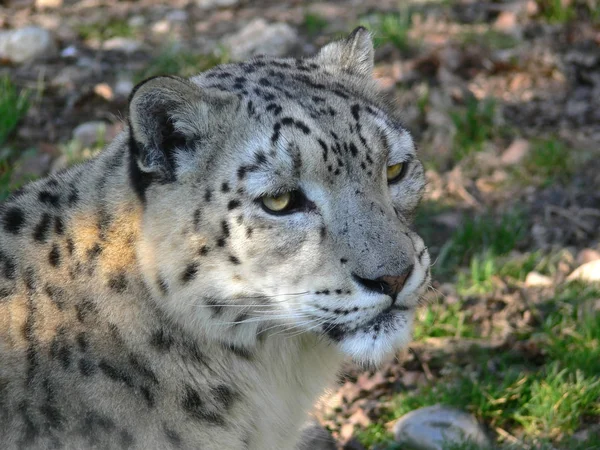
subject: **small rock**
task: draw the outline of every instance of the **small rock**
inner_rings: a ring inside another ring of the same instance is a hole
[[[186,22],[188,19],[188,15],[185,11],[181,10],[174,10],[165,15],[165,19],[170,22],[175,23],[179,23]]]
[[[35,5],[36,9],[40,10],[58,8],[62,6],[63,2],[63,0],[35,0]]]
[[[576,269],[567,277],[567,281],[579,280],[587,282],[600,282],[600,260],[594,260],[580,266]]]
[[[517,14],[512,11],[504,11],[499,14],[494,24],[495,28],[501,31],[511,31],[515,29],[517,25]]]
[[[144,16],[137,15],[132,17],[128,20],[128,24],[130,27],[137,28],[143,27],[146,23],[146,20]]]
[[[315,421],[316,422],[309,422],[301,431],[301,436],[296,450],[336,450],[336,445],[334,440],[328,431]]]
[[[165,20],[161,20],[153,24],[151,28],[153,33],[158,34],[165,34],[169,32],[171,28],[171,24],[169,21]]]
[[[77,57],[79,53],[76,46],[72,45],[70,45],[62,50],[59,55],[64,58],[73,58]]]
[[[240,0],[196,0],[196,3],[200,8],[205,9],[217,8],[230,7],[238,4]]]
[[[90,121],[82,124],[76,127],[73,132],[73,139],[79,141],[83,147],[90,147],[106,139],[107,123],[100,121]]]
[[[111,87],[106,83],[100,83],[96,85],[95,85],[93,90],[95,94],[103,98],[108,101],[110,101],[114,98],[114,94]]]
[[[581,265],[600,259],[600,252],[597,252],[599,251],[588,248],[581,250],[577,255],[576,260],[579,265]]]
[[[283,56],[289,53],[292,48],[297,44],[298,39],[298,35],[295,29],[285,23],[268,23],[264,20],[259,18],[254,20],[249,23],[238,32],[226,38],[224,42],[230,51],[230,55],[233,60],[245,60],[257,54],[263,54],[271,56]]]
[[[134,86],[133,80],[128,79],[121,79],[116,82],[114,88],[114,92],[116,96],[123,98],[127,98],[131,92]]]
[[[125,53],[130,54],[140,50],[142,44],[139,42],[133,39],[121,37],[115,37],[105,41],[102,46],[102,50],[112,50],[121,51]]]
[[[414,450],[443,450],[448,443],[461,444],[471,442],[483,448],[490,447],[490,443],[484,431],[477,421],[470,415],[457,409],[436,405],[415,410],[401,417],[394,426],[394,433],[395,439],[398,443]]]
[[[501,157],[501,162],[505,165],[513,165],[518,163],[522,161],[528,154],[530,150],[530,142],[524,139],[518,138],[517,137],[503,153]]]
[[[528,273],[525,280],[525,285],[528,287],[547,287],[552,285],[553,283],[551,278],[547,276],[543,275],[538,272],[533,271]]]
[[[54,39],[50,32],[42,28],[34,26],[30,26],[14,30],[0,33],[0,59],[5,59],[11,62],[18,64],[38,59],[48,58],[54,55],[57,49]]]

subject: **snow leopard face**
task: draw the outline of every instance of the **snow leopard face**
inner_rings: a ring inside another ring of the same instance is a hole
[[[243,63],[220,66],[189,80],[170,77],[153,78],[139,85],[132,96],[130,110],[130,148],[136,158],[130,169],[130,177],[144,205],[144,223],[139,247],[144,273],[160,308],[190,329],[207,330],[227,345],[249,352],[264,339],[284,339],[303,334],[317,335],[360,362],[376,362],[409,342],[415,308],[430,281],[430,258],[424,242],[410,226],[411,217],[421,197],[426,182],[410,133],[400,124],[393,110],[382,100],[371,77],[374,50],[368,33],[360,28],[347,39],[327,45],[314,57],[296,60],[259,58]]]

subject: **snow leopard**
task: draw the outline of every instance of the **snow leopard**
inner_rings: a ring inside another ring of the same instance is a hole
[[[314,56],[297,59],[258,56],[244,62],[220,65],[188,79],[163,75],[140,82],[131,93],[125,129],[96,158],[28,184],[13,194],[0,206],[0,438],[3,449],[210,449],[284,450],[296,448],[301,426],[314,403],[333,382],[346,359],[375,366],[409,343],[416,308],[430,281],[430,255],[411,222],[425,187],[424,171],[413,140],[396,109],[373,78],[374,52],[370,33],[360,27],[346,38],[327,44]]]

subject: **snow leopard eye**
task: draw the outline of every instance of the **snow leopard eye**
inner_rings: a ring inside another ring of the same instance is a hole
[[[388,183],[393,183],[397,182],[405,175],[406,169],[407,164],[404,162],[394,164],[387,167],[386,174]]]
[[[261,198],[262,204],[265,209],[269,212],[281,213],[288,209],[292,203],[293,198],[292,193],[286,192],[276,196],[265,196]]]
[[[270,214],[277,215],[291,214],[297,212],[308,212],[316,210],[316,205],[308,199],[306,197],[300,190],[295,190],[273,195],[266,195],[256,200],[265,211]]]

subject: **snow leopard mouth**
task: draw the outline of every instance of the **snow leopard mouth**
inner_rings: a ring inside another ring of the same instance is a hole
[[[351,324],[327,323],[323,325],[323,331],[329,338],[335,342],[339,342],[348,337],[354,334],[361,333],[367,333],[372,335],[375,340],[378,335],[392,333],[406,326],[408,321],[406,320],[405,313],[410,313],[414,311],[415,307],[394,304],[380,312],[372,318],[358,324]]]

